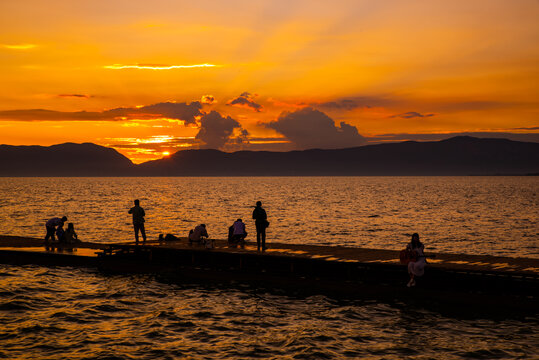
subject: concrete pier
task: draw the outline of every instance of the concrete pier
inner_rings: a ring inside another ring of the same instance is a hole
[[[228,248],[226,241],[217,240],[215,249],[208,250],[200,246],[189,246],[186,238],[176,242],[151,242],[137,246],[131,243],[113,244],[79,243],[75,249],[65,248],[44,249],[41,239],[0,236],[0,262],[14,264],[35,264],[49,266],[81,266],[94,267],[106,272],[135,273],[154,273],[167,280],[185,282],[248,283],[258,287],[280,288],[292,293],[322,293],[337,296],[358,296],[369,299],[396,299],[424,303],[442,303],[456,310],[463,306],[495,311],[502,307],[506,311],[516,311],[526,313],[537,313],[539,309],[539,259],[519,258],[456,254],[433,254],[435,258],[429,259],[425,275],[418,280],[416,288],[405,287],[408,278],[406,266],[399,263],[399,251],[327,246],[280,244],[270,243],[270,248],[264,253],[257,252],[254,244],[247,244],[246,249]]]

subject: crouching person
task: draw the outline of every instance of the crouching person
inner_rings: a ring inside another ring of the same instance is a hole
[[[197,226],[192,230],[190,230],[189,235],[189,243],[190,247],[193,243],[200,244],[205,244],[204,238],[205,239],[209,238],[209,236],[205,224],[201,224]]]
[[[236,219],[238,220],[234,222],[233,226],[232,242],[235,248],[238,244],[239,244],[242,249],[245,247],[245,239],[247,235],[246,229],[245,227],[245,223],[243,223],[242,219]]]

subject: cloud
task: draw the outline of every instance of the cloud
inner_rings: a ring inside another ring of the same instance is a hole
[[[325,102],[319,103],[310,103],[309,105],[313,107],[322,109],[327,110],[334,110],[349,111],[361,108],[383,107],[395,104],[396,100],[391,98],[387,96],[358,96],[350,98],[338,99],[332,101]]]
[[[216,111],[212,111],[203,115],[200,120],[200,129],[195,138],[204,142],[203,147],[216,149],[221,148],[230,141],[235,129],[240,129],[240,138],[242,137],[247,138],[248,132],[242,128],[241,124],[229,116],[225,117]]]
[[[431,117],[435,115],[435,114],[432,113],[428,114],[422,114],[418,112],[412,111],[413,112],[408,112],[394,115],[390,116],[390,118],[394,118],[398,117],[407,119],[416,118],[420,118]]]
[[[482,138],[503,138],[516,141],[535,142],[539,142],[539,133],[513,133],[505,131],[501,132],[491,131],[483,131],[481,132],[462,132],[440,133],[426,133],[428,134],[414,133],[382,134],[367,138],[369,143],[408,141],[437,141],[457,136],[468,136]]]
[[[89,95],[83,94],[58,94],[57,96],[61,98],[72,98],[87,99],[93,96]]]
[[[217,102],[214,96],[210,95],[203,95],[200,102],[203,104],[212,104]]]
[[[185,124],[196,124],[196,117],[204,115],[201,111],[203,105],[198,101],[188,103],[164,102],[140,107],[118,108],[97,112],[77,111],[79,112],[64,112],[51,110],[39,109],[10,110],[0,111],[0,119],[20,121],[49,121],[53,120],[78,121],[93,121],[97,120],[104,121],[116,121],[137,118],[153,119],[158,118],[167,118],[185,121]]]
[[[154,70],[161,70],[182,69],[197,68],[218,67],[222,67],[219,65],[204,63],[205,64],[183,65],[174,65],[152,64],[133,64],[129,65],[117,64],[103,66],[103,68],[108,69],[118,70],[125,69],[131,69]]]
[[[2,44],[1,46],[8,49],[17,50],[28,50],[37,47],[37,45],[33,44]]]
[[[526,127],[512,128],[508,130],[539,130],[539,126],[535,126],[533,127]]]
[[[164,102],[142,107],[136,109],[138,114],[143,114],[147,113],[154,114],[158,114],[162,117],[181,120],[185,121],[185,124],[196,124],[196,117],[203,115],[201,111],[202,105],[199,101],[195,101],[190,103],[182,103]]]
[[[339,101],[337,101],[327,102],[318,104],[318,106],[322,108],[333,109],[351,110],[355,109],[359,107],[365,107],[365,106],[360,105],[357,101],[349,99],[343,99]],[[366,104],[366,108],[371,106],[367,105]]]
[[[232,100],[227,103],[227,105],[242,107],[249,108],[257,112],[258,112],[262,111],[262,107],[261,105],[254,102],[254,96],[248,92],[244,92],[239,96]]]
[[[103,140],[107,146],[111,146],[117,148],[139,148],[154,149],[159,152],[163,148],[182,148],[197,145],[198,142],[192,137],[180,137],[165,135],[156,135],[145,138],[104,138]]]
[[[335,126],[334,120],[322,112],[309,107],[292,112],[285,112],[281,113],[277,120],[266,124],[266,127],[273,129],[283,135],[301,149],[314,148],[342,148],[358,146],[365,142],[365,138],[358,133],[357,128],[344,122],[340,122],[340,127]]]

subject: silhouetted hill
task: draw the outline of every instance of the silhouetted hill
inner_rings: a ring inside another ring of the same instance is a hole
[[[47,147],[41,146],[18,146],[0,145],[0,176],[118,176],[129,175],[135,167],[130,160],[113,149],[89,143],[77,144],[71,142]]]
[[[226,153],[215,150],[186,150],[178,152],[168,158],[144,163],[137,166],[137,173],[141,175],[172,176],[250,176],[271,175],[280,176],[303,175],[486,175],[535,173],[539,171],[539,143],[520,142],[503,139],[481,139],[470,137],[456,137],[435,142],[420,142],[410,141],[406,142],[363,146],[353,148],[330,150],[315,149],[311,150],[286,152],[263,152],[241,151],[233,153]]]
[[[0,145],[0,176],[275,176],[338,175],[488,175],[539,174],[539,143],[520,142],[503,139],[481,139],[469,137],[455,137],[437,142],[409,142],[372,145],[344,149],[326,150],[315,149],[311,150],[286,152],[244,151],[227,153],[216,150],[188,150],[180,151],[167,158],[136,165],[115,150],[89,143],[81,144],[67,143],[48,147],[36,146],[14,146]]]

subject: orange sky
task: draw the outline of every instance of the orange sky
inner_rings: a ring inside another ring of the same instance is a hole
[[[533,0],[415,1],[225,1],[35,1],[0,1],[0,143],[16,145],[30,144],[49,145],[64,142],[92,142],[117,148],[136,162],[161,157],[163,152],[190,148],[211,147],[229,151],[240,149],[286,150],[313,147],[343,147],[383,141],[436,139],[463,133],[539,141],[539,2]]]

